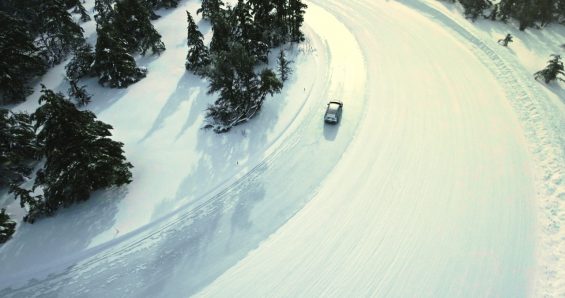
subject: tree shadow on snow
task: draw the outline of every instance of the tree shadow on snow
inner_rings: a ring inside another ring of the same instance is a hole
[[[229,187],[226,191],[219,194],[205,207],[192,213],[192,220],[184,221],[185,226],[180,227],[176,230],[175,235],[170,235],[154,249],[160,252],[159,257],[149,261],[144,267],[153,269],[142,275],[143,281],[137,281],[146,287],[141,290],[140,296],[157,297],[166,297],[189,296],[195,294],[240,260],[261,241],[262,237],[254,234],[254,225],[251,219],[251,213],[256,205],[265,199],[266,192],[259,175],[255,178],[243,179]],[[266,167],[257,171],[264,171]]]
[[[50,268],[54,265],[71,258],[84,252],[95,237],[108,230],[112,227],[118,210],[117,206],[127,193],[126,188],[121,187],[95,192],[88,201],[58,211],[55,216],[42,219],[33,224],[23,223],[12,239],[0,248],[0,276],[18,278],[18,270],[35,272]]]
[[[556,95],[560,100],[562,104],[565,104],[565,90],[564,85],[565,87],[565,82],[553,82],[551,83],[546,85],[544,84],[545,87],[550,91]]]
[[[178,82],[174,92],[169,96],[149,130],[139,142],[141,143],[149,138],[157,131],[163,127],[166,120],[179,109],[180,105],[184,102],[192,99],[192,106],[190,109],[190,113],[187,122],[191,119],[195,119],[197,111],[194,109],[194,105],[201,102],[201,91],[205,86],[205,82],[195,75],[188,72],[185,72]]]

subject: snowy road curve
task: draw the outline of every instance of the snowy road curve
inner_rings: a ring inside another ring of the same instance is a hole
[[[254,169],[231,180],[197,203],[122,239],[99,247],[82,258],[65,261],[56,273],[22,284],[24,277],[0,278],[0,296],[13,297],[43,296],[50,297],[183,297],[193,295],[205,297],[383,297],[519,297],[533,295],[537,276],[536,249],[536,158],[531,155],[531,138],[538,137],[551,143],[552,135],[538,134],[534,124],[524,122],[520,100],[527,101],[535,90],[518,70],[509,67],[505,57],[474,36],[472,32],[423,2],[413,0],[391,1],[355,0],[312,0],[306,16],[307,35],[316,51],[319,75],[299,116]],[[323,103],[330,97],[345,101],[344,121],[336,128],[322,125]],[[550,154],[546,156],[547,167],[558,165]]]
[[[446,17],[417,1],[315,1],[347,25],[361,45],[369,72],[367,87],[367,115],[354,142],[315,199],[257,249],[199,294],[204,297],[230,296],[245,297],[279,296],[284,297],[518,297],[532,294],[534,271],[534,182],[527,142],[517,116],[508,99],[503,78],[495,77],[486,65],[494,62],[479,58],[473,48],[481,46],[466,38],[470,34],[453,22],[442,22]]]

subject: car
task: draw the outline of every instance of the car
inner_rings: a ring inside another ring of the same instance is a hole
[[[324,116],[324,120],[326,123],[333,124],[337,124],[340,120],[342,114],[343,106],[343,102],[339,101],[331,101],[327,104],[327,108]]]

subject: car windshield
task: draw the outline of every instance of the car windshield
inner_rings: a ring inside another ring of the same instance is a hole
[[[337,111],[339,107],[339,105],[334,103],[331,103],[328,108],[328,112],[333,113],[331,114],[335,114]]]

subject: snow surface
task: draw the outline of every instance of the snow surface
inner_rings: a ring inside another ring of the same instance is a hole
[[[545,66],[549,53],[563,52],[565,29],[558,27],[520,32],[507,25],[483,21],[471,25],[454,6],[435,1],[317,1],[308,2],[305,29],[308,42],[288,47],[296,70],[281,93],[269,99],[256,119],[221,136],[201,129],[205,107],[215,98],[206,94],[207,83],[184,71],[187,9],[195,16],[199,1],[184,1],[177,9],[158,12],[164,16],[154,23],[168,49],[159,57],[136,57],[140,65],[148,68],[148,77],[124,90],[100,88],[93,79],[87,82],[94,101],[88,106],[104,121],[114,126],[114,138],[125,143],[126,156],[134,165],[134,182],[127,187],[97,192],[92,199],[33,225],[20,224],[14,238],[0,248],[0,296],[99,297],[104,295],[138,297],[230,296],[247,297],[278,296],[558,296],[565,293],[565,250],[563,224],[565,133],[565,85],[556,83],[548,87],[533,80],[531,74]],[[343,120],[338,126],[323,125],[324,106],[330,98],[344,101]],[[52,69],[41,81],[50,88],[66,91],[62,65]],[[38,87],[32,97],[14,109],[32,111],[37,105]],[[509,31],[516,37],[508,49],[497,45],[495,41]],[[84,24],[90,43],[96,42],[93,21]],[[208,41],[211,35],[209,23],[196,20]],[[14,201],[8,211],[21,217],[23,213]]]

